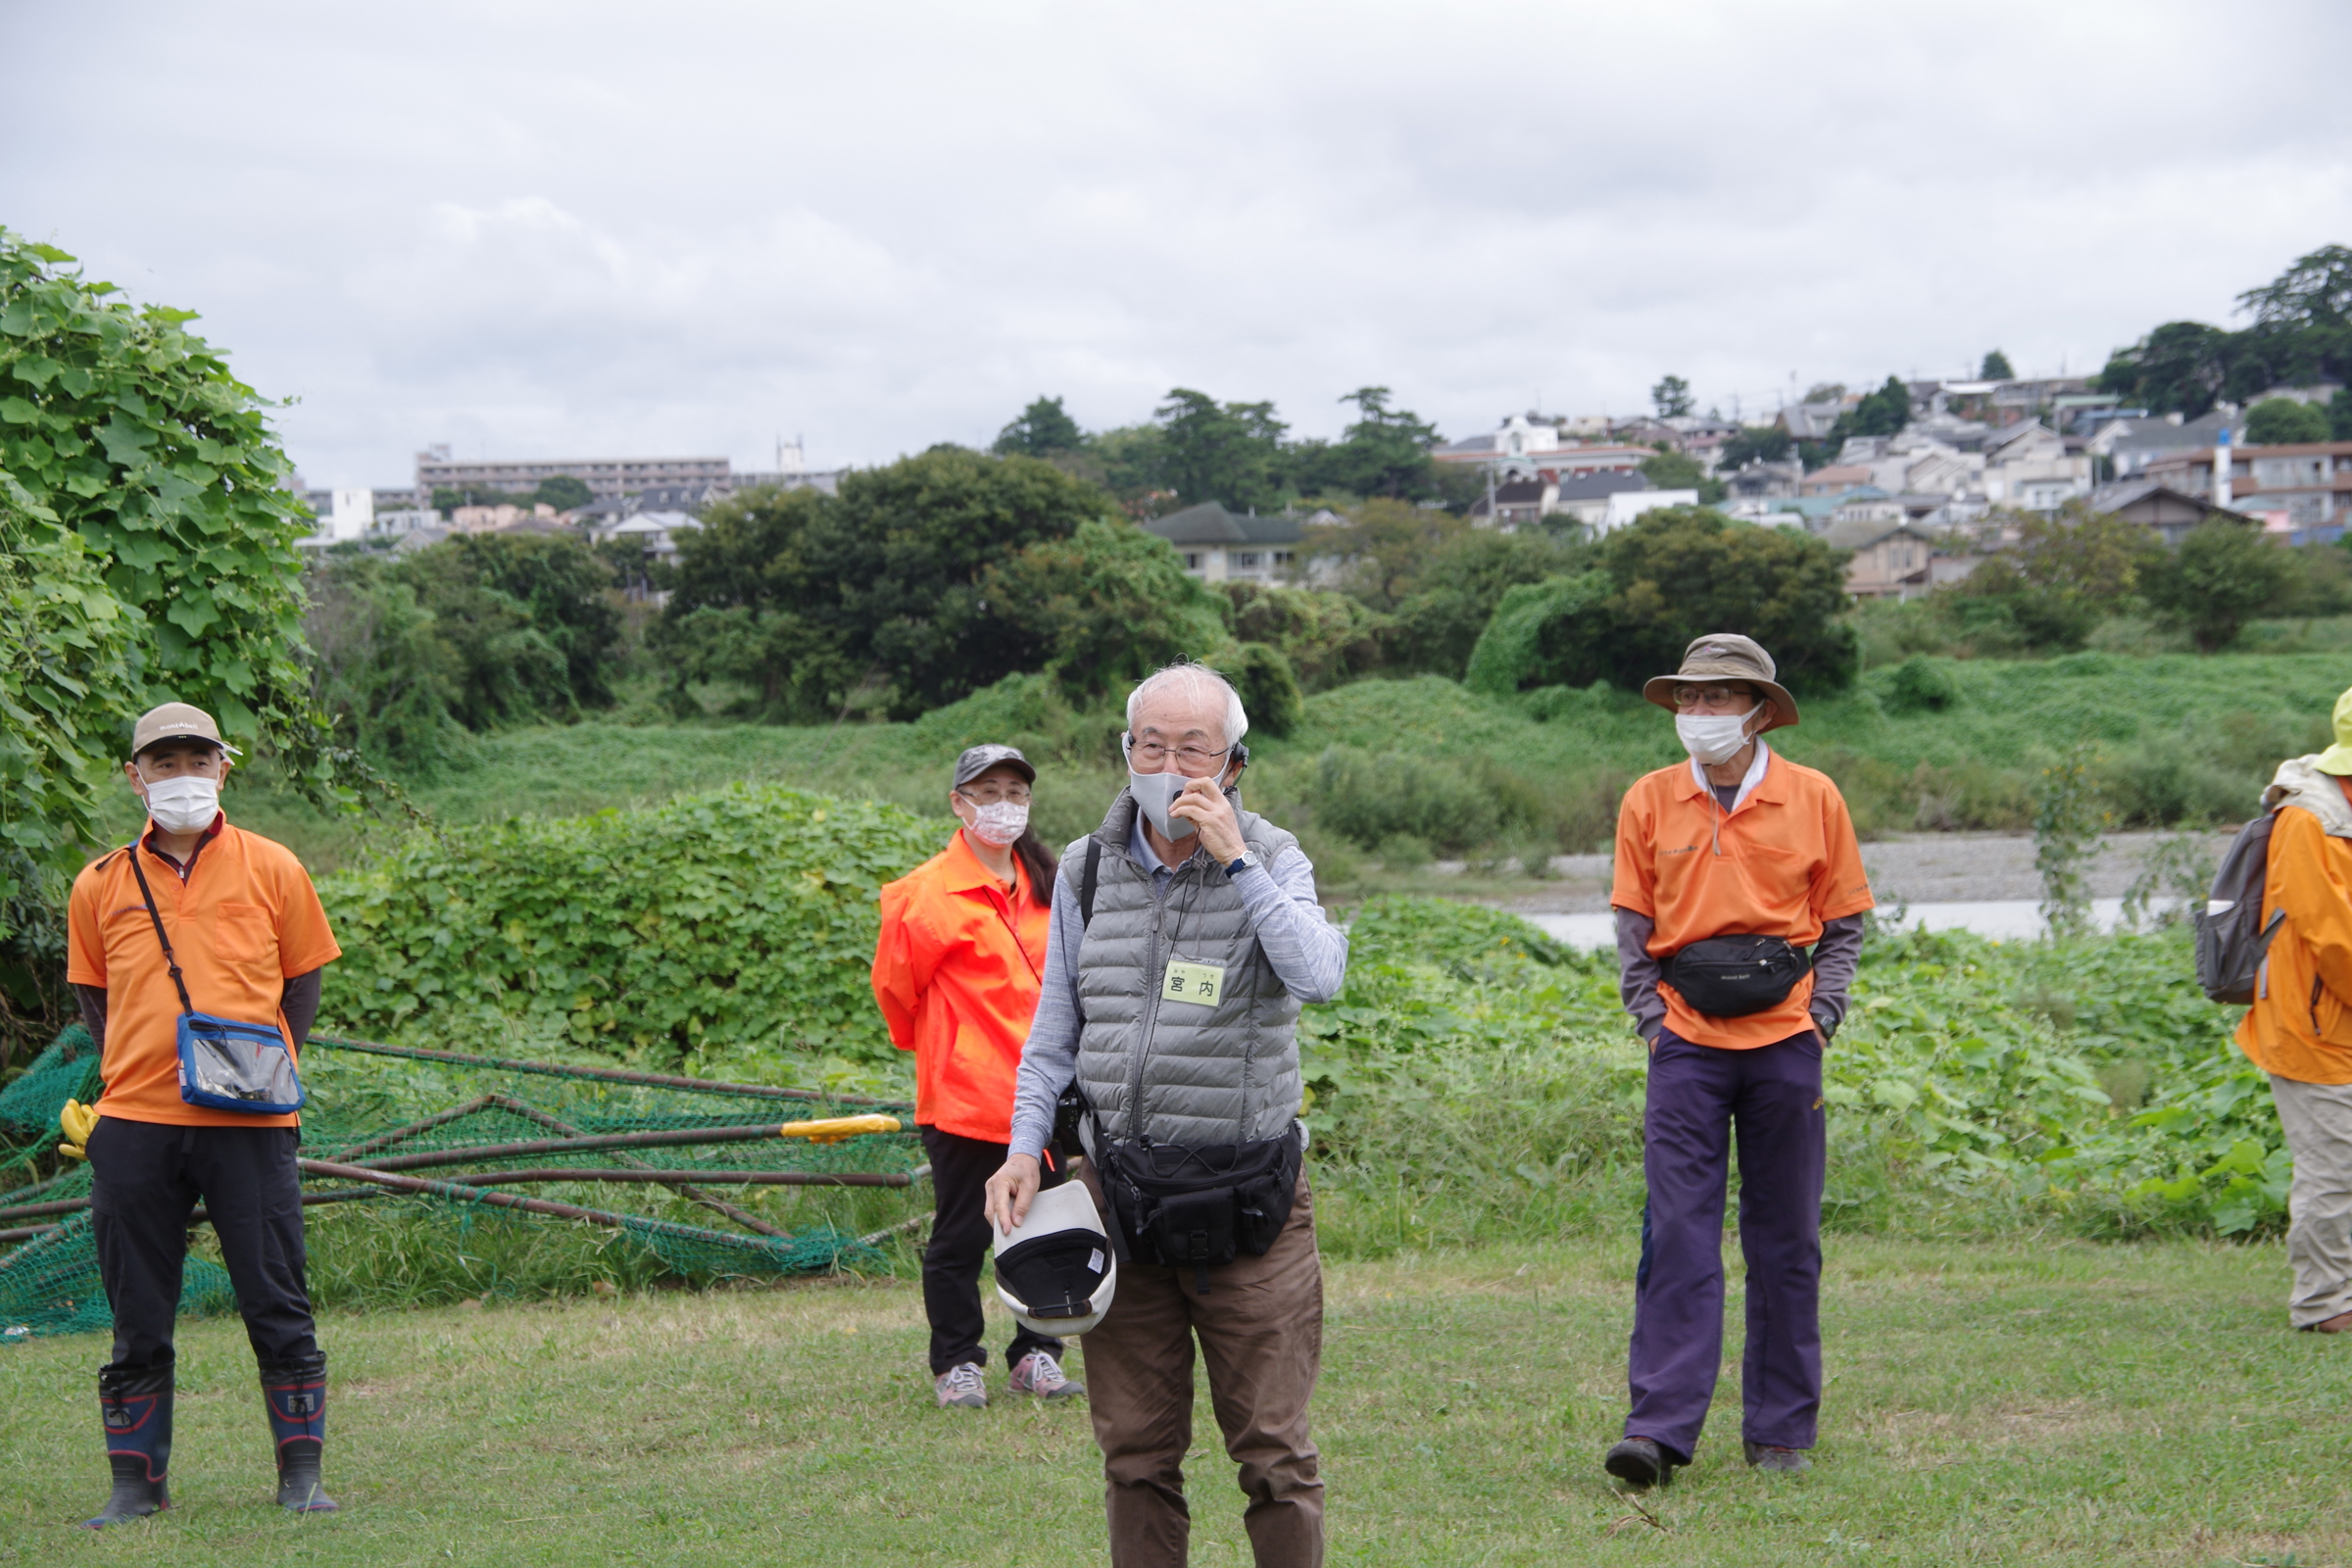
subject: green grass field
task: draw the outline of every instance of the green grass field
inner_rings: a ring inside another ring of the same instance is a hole
[[[1699,1461],[1640,1511],[1606,1488],[1596,1462],[1622,1420],[1631,1244],[1504,1249],[1331,1266],[1324,1373],[1314,1411],[1328,1477],[1332,1561],[1373,1564],[2323,1564],[2352,1552],[2352,1483],[2341,1453],[2352,1347],[2284,1327],[2284,1256],[2278,1246],[1922,1245],[1833,1238],[1824,1298],[1829,1387],[1816,1471],[1794,1479],[1748,1473],[1737,1450],[1738,1260],[1725,1383]],[[91,1384],[101,1339],[53,1339],[0,1351],[0,1561],[398,1564],[678,1563],[1032,1565],[1101,1560],[1100,1470],[1083,1410],[1015,1405],[1003,1394],[986,1413],[943,1412],[930,1405],[918,1290],[910,1283],[843,1281],[702,1296],[666,1293],[549,1304],[327,1316],[321,1328],[335,1367],[328,1475],[342,1514],[295,1521],[268,1504],[268,1446],[242,1332],[232,1318],[186,1327],[172,1512],[92,1540],[72,1529],[104,1495]],[[1232,1478],[1201,1399],[1191,1463],[1197,1564],[1248,1563]]]

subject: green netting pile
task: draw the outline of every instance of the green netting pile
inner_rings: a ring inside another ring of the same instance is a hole
[[[649,1256],[659,1271],[699,1282],[824,1271],[877,1256],[871,1244],[828,1221],[785,1231],[760,1211],[773,1186],[743,1181],[746,1173],[798,1172],[826,1185],[906,1184],[922,1161],[906,1104],[828,1100],[807,1092],[418,1051],[318,1036],[305,1055],[304,1158],[395,1173],[430,1188],[407,1193],[313,1171],[304,1173],[306,1202],[412,1206],[457,1219],[461,1233],[493,1214],[501,1224],[589,1227]],[[97,1099],[96,1054],[79,1025],[67,1029],[0,1098],[0,1340],[108,1327],[86,1206],[91,1182],[86,1165],[56,1160],[57,1115],[68,1098]],[[822,1144],[772,1135],[703,1141],[701,1135],[864,1113],[898,1114],[905,1129]],[[191,1257],[182,1295],[182,1312],[223,1311],[234,1303],[226,1276],[216,1264]],[[498,1204],[501,1193],[586,1212],[548,1215]],[[726,1175],[692,1185],[633,1178],[636,1172]],[[623,1141],[588,1149],[565,1147],[588,1139]]]

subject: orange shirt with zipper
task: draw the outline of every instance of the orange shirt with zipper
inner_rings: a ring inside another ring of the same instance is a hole
[[[2285,916],[2266,954],[2256,984],[2256,997],[2235,1033],[2236,1043],[2264,1072],[2299,1082],[2328,1085],[2352,1083],[2352,841],[2328,836],[2314,812],[2287,804],[2277,809],[2267,862],[2263,922],[2281,910]],[[2338,780],[2350,804],[2352,782]]]
[[[1818,943],[1825,921],[1869,911],[1874,906],[1849,814],[1836,784],[1820,771],[1791,762],[1776,751],[1769,756],[1764,776],[1736,809],[1727,813],[1686,760],[1636,780],[1621,803],[1610,903],[1651,918],[1655,929],[1645,951],[1662,959],[1694,941],[1730,934],[1775,935],[1800,948]],[[1808,971],[1780,1004],[1740,1018],[1703,1015],[1691,1008],[1670,983],[1660,982],[1667,1027],[1686,1042],[1728,1049],[1758,1049],[1816,1028],[1808,1011],[1814,978]]]
[[[942,853],[881,890],[882,924],[872,968],[872,985],[896,1047],[915,1053],[918,1124],[993,1144],[1007,1144],[1019,1060],[1039,997],[1051,915],[1016,857],[1016,886],[1008,890],[979,859],[959,829]]]

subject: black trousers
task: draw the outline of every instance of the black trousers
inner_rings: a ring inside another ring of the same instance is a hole
[[[173,1328],[187,1248],[188,1217],[200,1200],[207,1206],[258,1363],[265,1375],[312,1374],[323,1369],[308,1295],[296,1128],[177,1126],[102,1117],[86,1145],[93,1175],[93,1230],[101,1276],[115,1318],[113,1360],[101,1372],[101,1387],[150,1385],[174,1364]]]
[[[931,1328],[930,1364],[935,1376],[966,1362],[986,1366],[988,1357],[982,1343],[985,1326],[977,1281],[994,1238],[984,1211],[986,1182],[1004,1162],[1008,1146],[956,1135],[924,1123],[917,1128],[930,1157],[936,1205],[932,1237],[925,1251],[922,1274],[925,1308]],[[1064,1343],[1018,1326],[1005,1358],[1010,1366],[1038,1348],[1059,1356]],[[1050,1170],[1045,1175],[1046,1185],[1057,1185],[1063,1176]]]

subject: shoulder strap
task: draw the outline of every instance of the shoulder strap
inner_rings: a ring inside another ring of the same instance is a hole
[[[144,904],[149,914],[166,959],[170,974],[177,992],[183,1013],[192,1015],[194,1011],[183,976],[160,918],[160,913],[138,859],[137,846],[135,842],[127,849],[129,862],[140,887]]]
[[[1098,881],[1102,850],[1099,838],[1089,837],[1080,889],[1080,907],[1083,929],[1090,925]]]

